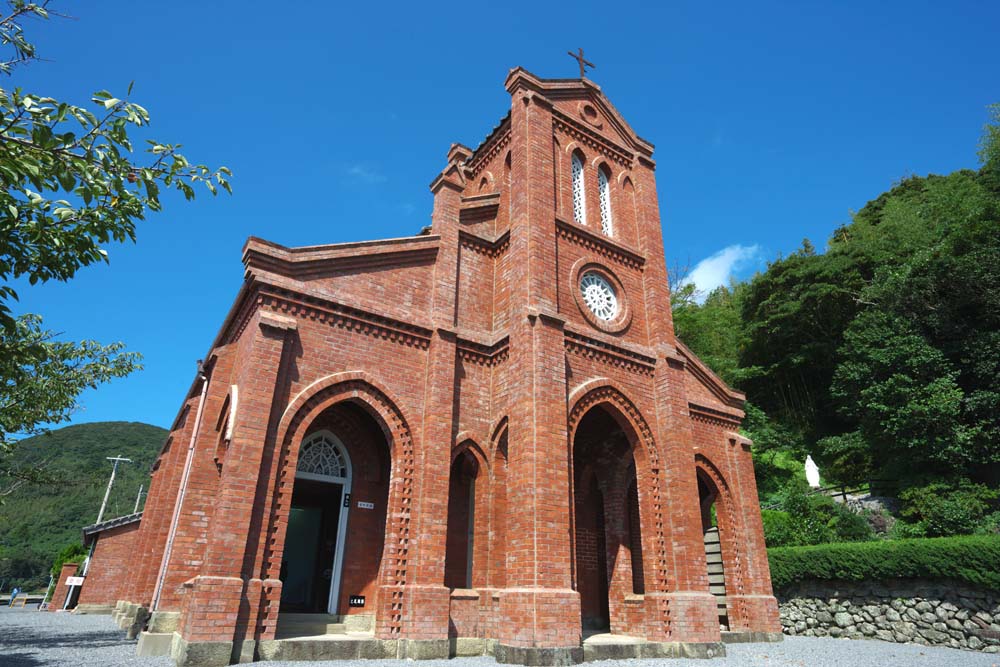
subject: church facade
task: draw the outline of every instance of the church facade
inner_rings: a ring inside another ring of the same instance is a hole
[[[583,640],[595,634],[637,656],[720,655],[722,637],[780,639],[777,603],[772,595],[749,443],[739,432],[744,397],[728,387],[674,337],[651,145],[634,132],[595,84],[587,79],[541,79],[518,67],[506,77],[511,110],[475,150],[452,144],[444,170],[434,179],[432,225],[416,237],[291,248],[251,237],[244,247],[245,281],[183,404],[154,468],[148,499],[127,560],[119,563],[117,618],[146,627],[140,645],[168,647],[179,664],[214,664],[288,657],[435,657],[487,653],[508,664],[567,664],[602,655]]]

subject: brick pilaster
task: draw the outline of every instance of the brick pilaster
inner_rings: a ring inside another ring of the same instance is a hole
[[[273,446],[273,423],[274,400],[280,374],[283,370],[286,347],[296,326],[294,319],[262,311],[257,318],[258,325],[236,378],[240,389],[240,403],[232,438],[224,463],[209,540],[200,574],[188,582],[181,623],[183,637],[190,642],[226,642],[243,640],[252,616],[260,606],[261,581],[249,581],[245,565],[248,554],[256,545],[250,543],[251,521],[256,503],[262,502],[257,493],[265,449]]]

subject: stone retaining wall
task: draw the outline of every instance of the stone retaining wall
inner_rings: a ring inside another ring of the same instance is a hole
[[[943,581],[896,580],[889,582],[806,582],[777,593],[783,632],[789,635],[844,637],[854,639],[871,638],[897,642],[936,645],[1000,654],[1000,593],[975,589],[959,583]]]

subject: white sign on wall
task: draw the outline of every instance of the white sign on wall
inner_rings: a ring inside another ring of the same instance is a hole
[[[86,578],[78,576],[72,576],[67,578],[66,585],[71,586],[82,586]]]
[[[357,503],[357,507],[361,509],[370,509],[368,510],[374,509],[375,505],[371,502],[359,501]]]

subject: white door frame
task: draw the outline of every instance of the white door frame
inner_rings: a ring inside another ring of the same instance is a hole
[[[344,505],[344,500],[351,491],[353,467],[347,449],[336,435],[327,430],[320,430],[309,434],[302,442],[321,436],[330,442],[343,458],[345,464],[346,476],[335,476],[296,470],[295,479],[303,479],[341,485],[341,491],[340,496],[337,500],[340,509],[339,513],[336,542],[332,567],[331,582],[327,605],[327,613],[336,615],[339,598],[348,515],[350,507]]]

